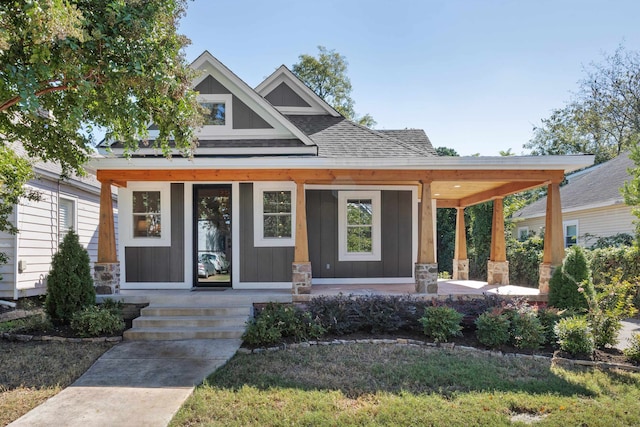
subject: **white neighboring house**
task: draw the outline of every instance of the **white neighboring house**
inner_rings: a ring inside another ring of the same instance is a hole
[[[40,193],[40,201],[23,201],[14,208],[11,219],[20,231],[16,235],[0,232],[0,252],[4,252],[9,258],[8,263],[0,266],[0,298],[13,299],[45,294],[47,277],[49,273],[52,258],[69,228],[73,228],[79,236],[79,241],[88,252],[91,260],[92,267],[97,258],[100,195],[100,184],[91,173],[84,177],[61,178],[61,169],[57,164],[38,162],[34,164],[35,178],[29,181],[28,187]],[[117,236],[117,202],[114,196],[114,218]],[[13,147],[16,152],[25,154],[21,147]]]
[[[627,152],[611,160],[566,177],[569,182],[560,188],[565,248],[577,244],[584,247],[592,246],[599,238],[612,236],[620,233],[635,234],[634,221],[638,219],[631,213],[631,208],[625,204],[620,190],[631,177],[627,169],[636,167]],[[538,236],[545,228],[545,209],[547,201],[545,197],[516,212],[512,217],[515,227],[514,231],[517,238],[522,238],[533,232]]]

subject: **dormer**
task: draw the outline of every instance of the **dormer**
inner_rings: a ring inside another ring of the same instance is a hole
[[[339,113],[308,87],[284,65],[282,65],[256,88],[256,92],[267,100],[280,112],[287,115],[329,115],[335,117],[340,117]]]

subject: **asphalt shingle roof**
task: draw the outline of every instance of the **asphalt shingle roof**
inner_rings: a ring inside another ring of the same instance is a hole
[[[288,115],[287,118],[308,136],[319,147],[319,157],[337,158],[342,157],[373,158],[398,157],[414,157],[435,156],[436,154],[423,147],[425,143],[423,138],[421,142],[422,146],[416,147],[418,139],[413,133],[406,138],[412,142],[408,142],[404,139],[400,139],[384,132],[376,131],[354,123],[342,117],[336,117],[325,115]],[[426,134],[422,133],[426,139]],[[400,133],[405,131],[396,131]]]
[[[399,140],[421,151],[428,156],[437,156],[437,154],[424,130],[420,129],[404,129],[400,130],[377,130],[381,133]]]
[[[599,205],[611,205],[624,203],[620,190],[625,181],[629,181],[631,177],[628,172],[628,168],[635,168],[634,162],[629,157],[628,151],[607,162],[592,167],[582,172],[578,172],[575,177],[568,176],[569,183],[560,188],[561,205],[563,210]],[[513,218],[528,218],[543,215],[546,211],[547,198],[544,197],[514,213]]]

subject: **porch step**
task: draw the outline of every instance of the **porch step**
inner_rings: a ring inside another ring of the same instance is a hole
[[[131,329],[125,331],[123,336],[125,340],[173,340],[196,339],[217,339],[240,338],[245,330],[245,324],[251,315],[252,305],[216,306],[186,306],[164,305],[151,305],[141,310],[141,316],[133,320]]]

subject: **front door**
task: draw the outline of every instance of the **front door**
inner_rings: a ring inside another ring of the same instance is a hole
[[[199,287],[226,287],[231,286],[232,241],[231,228],[232,213],[231,208],[231,185],[225,184],[199,184],[193,186],[194,216],[193,220],[194,252],[194,284]]]

